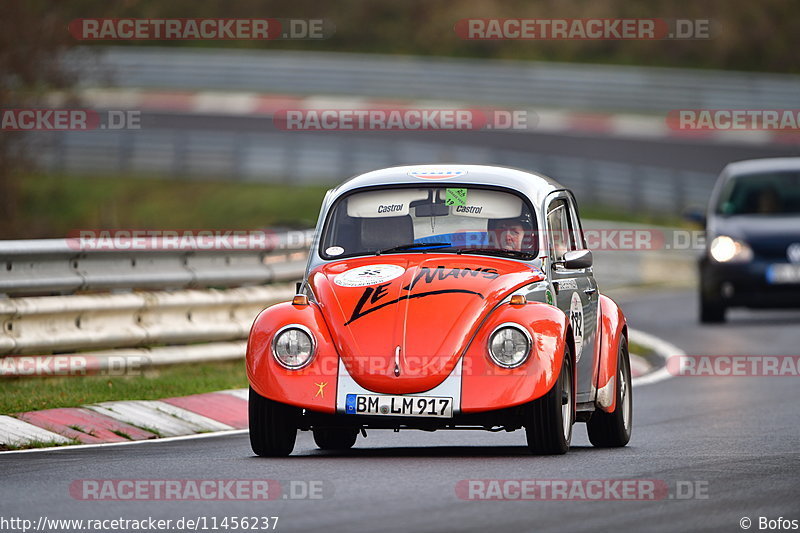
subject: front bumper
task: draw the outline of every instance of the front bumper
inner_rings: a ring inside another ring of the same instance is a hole
[[[298,429],[307,430],[314,428],[319,429],[347,428],[370,429],[413,429],[427,431],[433,431],[445,429],[477,429],[501,431],[512,431],[523,427],[529,405],[521,405],[513,407],[475,413],[462,413],[456,414],[451,418],[433,418],[331,414],[307,410],[303,414],[298,423]]]
[[[745,263],[718,263],[704,258],[700,264],[701,291],[706,299],[719,301],[726,307],[773,308],[800,308],[800,283],[771,283],[768,278],[769,269],[774,265],[782,263],[755,258],[755,260]]]

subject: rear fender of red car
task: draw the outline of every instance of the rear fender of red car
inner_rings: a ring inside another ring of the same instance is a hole
[[[599,299],[599,358],[595,382],[597,393],[596,403],[603,411],[612,412],[616,409],[616,394],[615,377],[617,372],[619,348],[621,339],[627,338],[627,326],[625,318],[619,306],[607,296],[601,295]]]

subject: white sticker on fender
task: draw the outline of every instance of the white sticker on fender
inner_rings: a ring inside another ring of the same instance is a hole
[[[337,275],[334,279],[334,284],[344,287],[361,287],[383,283],[390,281],[402,275],[406,270],[402,267],[397,265],[385,264],[379,264],[360,267],[352,269]]]
[[[572,293],[569,317],[573,332],[575,347],[575,359],[576,363],[580,360],[583,342],[584,322],[583,304],[582,303],[578,292],[574,292]]]

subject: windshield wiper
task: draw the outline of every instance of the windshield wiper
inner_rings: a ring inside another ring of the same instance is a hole
[[[420,250],[438,248],[450,247],[452,243],[446,242],[427,242],[425,243],[421,242],[419,243],[413,243],[401,245],[381,250],[376,251],[374,255],[380,255],[384,253],[389,253],[401,251],[414,250],[418,249]]]
[[[536,253],[515,250],[511,250],[499,248],[459,248],[459,254],[467,254],[471,253],[501,256],[508,256],[528,260],[536,257]]]

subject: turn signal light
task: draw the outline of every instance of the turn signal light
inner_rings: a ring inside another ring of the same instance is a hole
[[[521,294],[511,295],[510,304],[513,305],[525,305],[527,302],[526,296]]]
[[[295,305],[308,305],[308,299],[307,295],[300,294],[293,296],[292,304]]]

